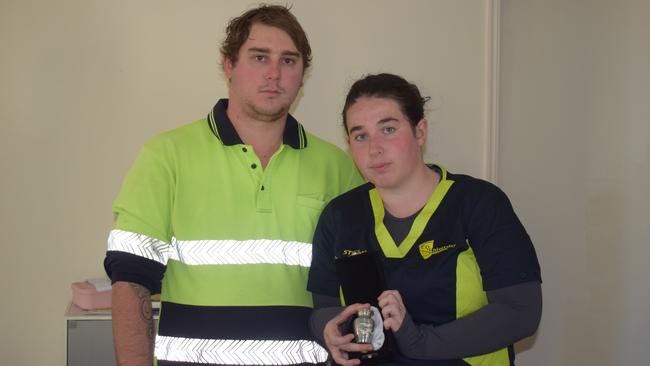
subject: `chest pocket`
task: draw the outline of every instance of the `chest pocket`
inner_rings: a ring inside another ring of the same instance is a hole
[[[314,198],[307,196],[298,196],[297,195],[296,200],[297,205],[302,207],[309,208],[315,210],[320,214],[325,204],[325,202],[319,199]]]
[[[315,229],[315,227],[321,212],[325,205],[324,201],[314,198],[306,196],[296,196],[296,214],[294,215],[301,232],[308,232],[312,234]],[[308,240],[311,241],[311,236]]]

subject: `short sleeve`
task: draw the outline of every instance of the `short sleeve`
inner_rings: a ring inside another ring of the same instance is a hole
[[[172,239],[171,214],[173,207],[173,195],[175,182],[173,171],[173,160],[161,141],[154,139],[143,147],[124,181],[120,192],[113,205],[115,224],[109,235],[107,253],[104,262],[105,270],[113,282],[122,281],[138,283],[146,287],[153,293],[160,292],[160,285],[166,266],[169,247]]]
[[[330,202],[325,208],[321,214],[314,235],[312,247],[312,260],[308,280],[307,289],[313,293],[337,297],[339,296],[339,284],[336,276],[335,257],[335,223],[334,210]]]
[[[113,204],[113,210],[115,217],[114,229],[133,232],[161,240],[169,243],[172,237],[171,218],[173,204],[175,180],[173,155],[165,142],[158,139],[154,139],[146,144],[141,150],[135,162],[123,182],[121,190]]]
[[[484,289],[488,291],[530,281],[541,281],[540,269],[536,253],[529,235],[516,215],[510,202],[505,193],[496,186],[486,183],[485,189],[481,190],[479,195],[474,204],[470,204],[468,219],[468,239],[477,259],[483,280]]]

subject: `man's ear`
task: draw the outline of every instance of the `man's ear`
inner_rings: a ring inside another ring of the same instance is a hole
[[[231,78],[232,72],[233,67],[234,67],[233,63],[229,58],[225,57],[224,57],[222,62],[224,74],[225,74],[228,80],[232,79]]]
[[[418,142],[418,144],[421,148],[426,142],[427,138],[428,124],[427,120],[423,118],[415,125],[414,131],[415,137]]]

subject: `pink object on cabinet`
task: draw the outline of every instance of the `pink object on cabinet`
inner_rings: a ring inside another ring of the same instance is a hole
[[[90,310],[111,308],[111,291],[98,291],[94,285],[86,281],[82,282],[74,282],[71,286],[73,294],[72,300],[74,304],[83,309]]]

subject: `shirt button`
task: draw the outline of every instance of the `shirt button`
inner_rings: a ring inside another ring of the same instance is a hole
[[[261,189],[261,191],[264,191],[265,188],[262,184]]]
[[[247,148],[245,147],[243,147],[242,150],[243,152],[247,152]]]
[[[519,274],[521,279],[525,279],[527,277],[527,273],[523,272],[522,272]]]
[[[256,169],[257,166],[254,162],[252,165],[251,163],[251,168],[254,169]]]

